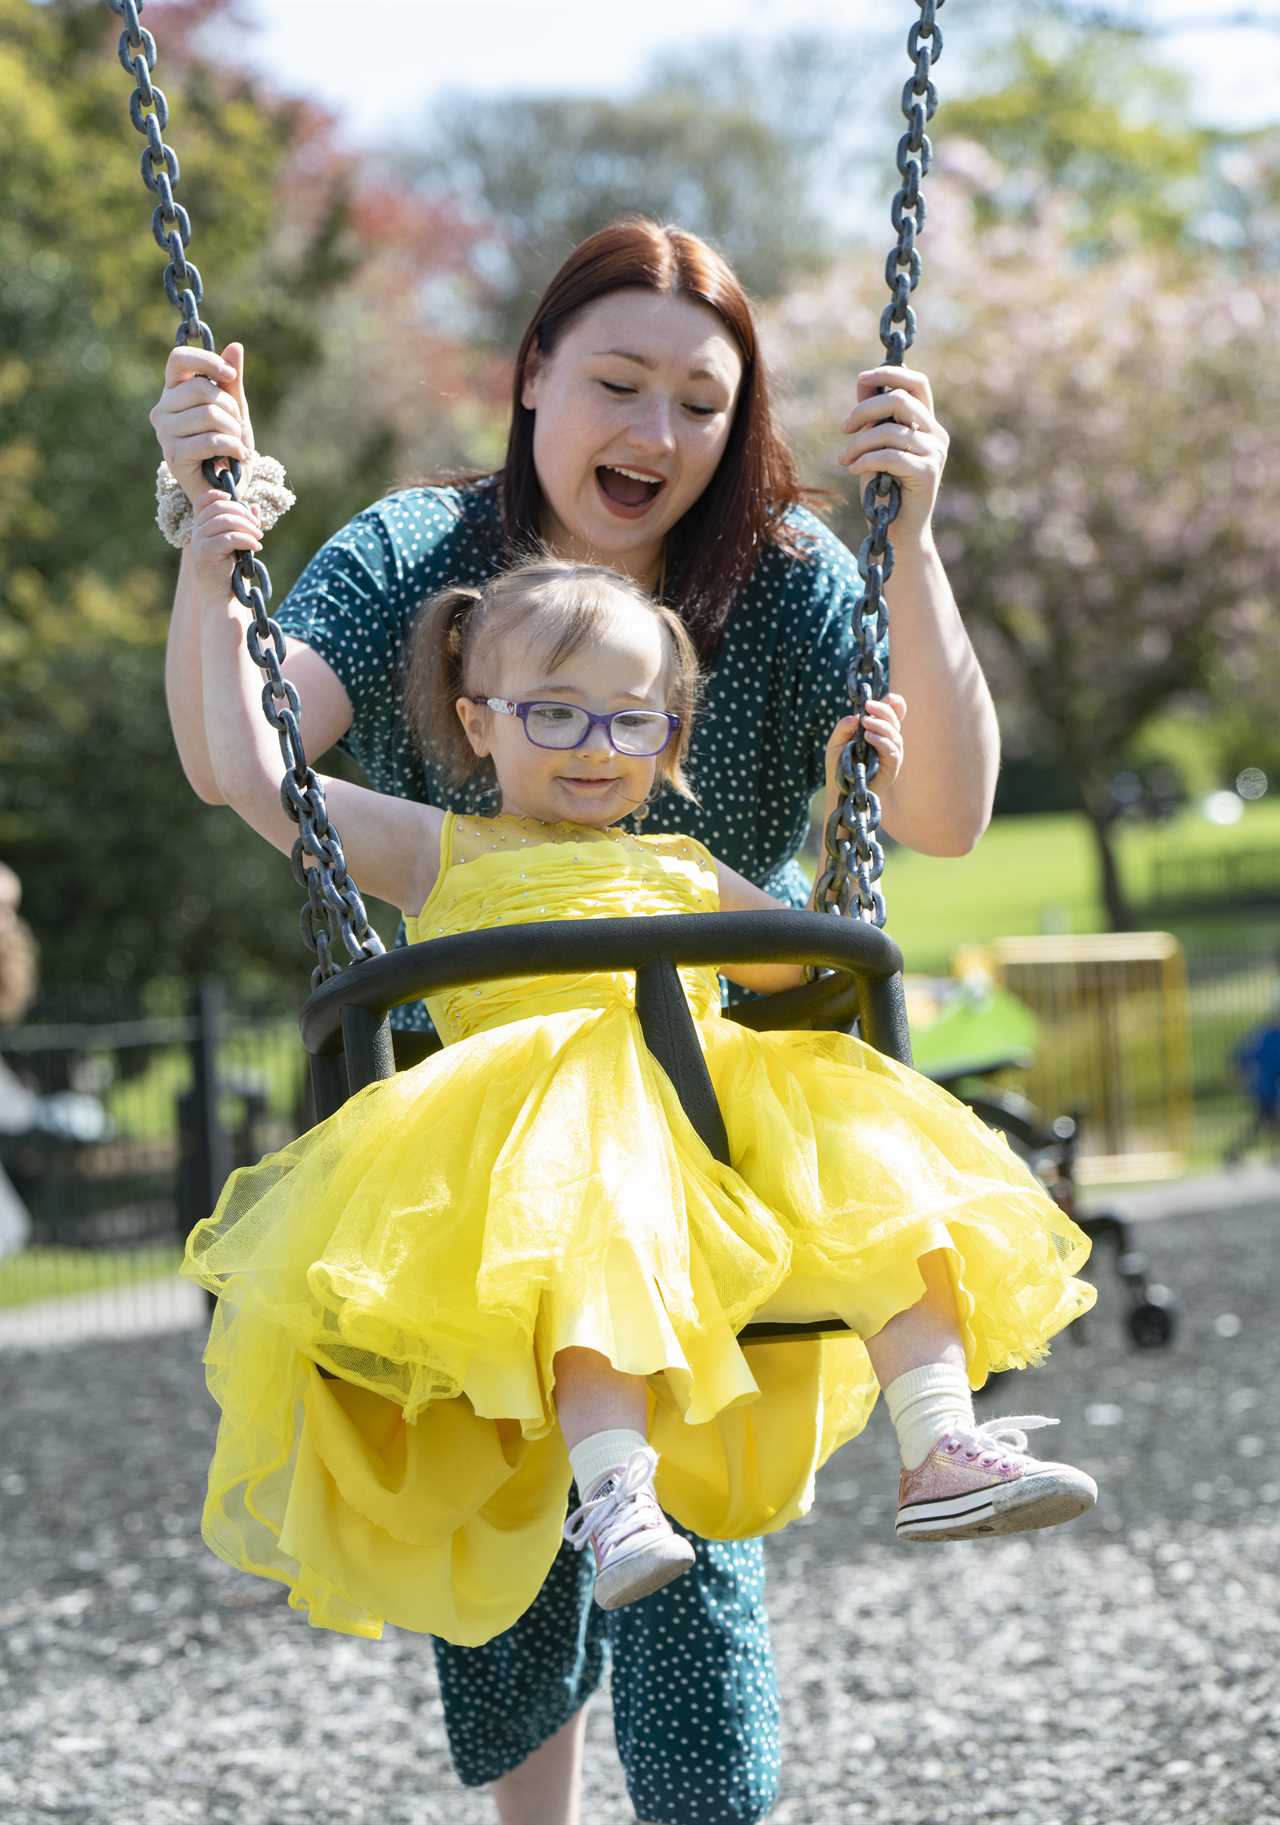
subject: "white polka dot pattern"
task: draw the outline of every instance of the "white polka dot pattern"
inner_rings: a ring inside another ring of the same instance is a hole
[[[636,1817],[662,1825],[759,1825],[776,1802],[780,1778],[779,1702],[764,1599],[764,1560],[760,1541],[708,1542],[676,1526],[696,1548],[692,1573],[644,1601],[607,1614],[592,1603],[590,1557],[563,1548],[534,1604],[516,1626],[477,1649],[434,1641],[450,1750],[459,1777],[468,1787],[489,1784],[520,1764],[576,1713],[600,1685],[610,1656],[615,1735]]]

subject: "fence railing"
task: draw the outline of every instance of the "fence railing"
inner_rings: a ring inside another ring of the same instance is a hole
[[[1232,848],[1215,854],[1172,854],[1153,858],[1147,892],[1134,909],[1144,918],[1167,918],[1180,913],[1201,911],[1208,905],[1255,908],[1280,905],[1280,850],[1275,847]]]
[[[216,984],[194,994],[187,1014],[161,1017],[38,1020],[0,1035],[0,1170],[0,1346],[200,1320],[206,1310],[203,1295],[175,1277],[182,1238],[211,1207],[228,1171],[285,1142],[307,1123],[306,1082],[294,1019],[250,1009],[228,1010]]]
[[[40,1019],[0,1033],[0,1164],[12,1194],[0,1180],[0,1348],[67,1341],[95,1333],[201,1323],[208,1317],[204,1296],[174,1273],[184,1235],[211,1209],[227,1171],[285,1143],[309,1123],[307,1073],[293,1013],[226,1006],[217,988],[208,987],[183,1014],[123,1020],[107,1009],[93,1019]],[[1280,976],[1273,950],[1188,959],[1193,1164],[1217,1163],[1248,1128],[1251,1105],[1231,1057],[1242,1039],[1280,1006]],[[1098,1118],[1096,1082],[1057,1072],[1049,1092],[1064,1106],[1083,1106],[1087,1123]]]

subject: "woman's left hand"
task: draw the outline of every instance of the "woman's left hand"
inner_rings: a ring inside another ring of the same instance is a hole
[[[851,438],[838,461],[852,473],[865,478],[886,471],[900,483],[902,497],[900,510],[889,535],[895,541],[904,535],[919,538],[929,527],[947,456],[950,437],[934,415],[931,385],[925,374],[900,366],[887,365],[862,372],[857,379],[857,404],[840,429]]]

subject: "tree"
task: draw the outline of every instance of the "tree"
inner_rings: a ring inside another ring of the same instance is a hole
[[[286,864],[226,812],[199,807],[181,778],[164,714],[161,657],[177,560],[153,528],[156,446],[147,420],[177,324],[160,282],[164,259],[147,229],[152,203],[138,176],[142,141],[128,125],[129,82],[114,55],[121,22],[95,0],[0,0],[0,103],[12,137],[0,175],[0,800],[0,852],[19,872],[48,983],[107,977],[126,985],[216,964],[235,977],[283,969],[300,992],[308,960],[297,934],[297,890]],[[160,47],[155,77],[173,108],[166,135],[182,161],[178,196],[193,218],[191,253],[208,289],[204,312],[220,339],[245,341],[258,440],[287,462],[300,504],[272,535],[267,552],[278,599],[309,552],[380,490],[424,467],[465,461],[488,442],[503,390],[488,367],[434,327],[423,292],[461,262],[466,236],[452,213],[386,196],[334,142],[331,121],[312,107],[274,94],[202,51],[202,33],[236,20],[228,0],[147,9]]]
[[[1217,14],[1189,11],[1171,16],[1151,7],[1098,7],[1071,0],[987,0],[966,17],[959,48],[964,74],[947,68],[938,126],[942,144],[968,137],[991,154],[1002,176],[999,190],[989,188],[976,204],[982,222],[1033,216],[1042,196],[1053,195],[1060,209],[1070,201],[1069,226],[1075,249],[1094,258],[1137,243],[1222,252],[1246,266],[1280,261],[1280,170],[1276,123],[1234,129],[1195,123],[1192,117],[1193,82],[1161,57],[1165,44],[1189,31],[1212,31],[1229,42],[1233,27],[1280,31],[1280,16],[1243,8]],[[1239,42],[1242,93],[1251,87],[1247,39]]]
[[[1280,581],[1280,527],[1273,501],[1280,446],[1280,353],[1266,329],[1280,310],[1280,276],[1261,273],[1246,283],[1206,256],[1193,262],[1147,247],[1084,263],[1073,245],[1071,200],[1046,196],[1030,221],[980,228],[976,202],[1002,181],[985,152],[950,142],[931,189],[919,340],[908,359],[929,372],[953,444],[935,525],[963,613],[998,688],[1004,718],[1068,764],[1093,831],[1106,905],[1116,927],[1128,920],[1114,855],[1110,781],[1147,722],[1166,706],[1207,703],[1214,671],[1225,665],[1280,680],[1280,653],[1271,610]],[[798,289],[773,312],[768,335],[790,387],[792,426],[808,454],[829,458],[834,429],[847,408],[848,374],[876,356],[848,324],[874,321],[882,292],[869,258],[837,266],[819,285]],[[837,517],[851,543],[863,536],[861,513],[852,501]]]
[[[797,139],[787,138],[739,97],[709,97],[690,81],[645,87],[632,99],[502,96],[483,103],[458,95],[437,108],[427,141],[401,152],[398,169],[421,196],[460,208],[477,232],[471,305],[478,331],[506,351],[516,345],[543,287],[574,244],[620,214],[640,212],[676,222],[721,247],[752,291],[763,297],[776,295],[794,273],[819,266],[828,248]]]

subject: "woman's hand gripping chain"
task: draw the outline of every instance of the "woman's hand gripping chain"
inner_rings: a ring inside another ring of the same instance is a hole
[[[857,404],[840,428],[851,439],[837,461],[852,473],[867,478],[883,471],[893,476],[901,486],[901,507],[890,533],[894,541],[905,537],[920,538],[929,527],[947,457],[950,437],[934,415],[931,385],[925,374],[899,366],[887,365],[860,373],[857,380]]]
[[[164,390],[149,416],[169,470],[194,505],[207,486],[201,467],[207,458],[246,460],[254,449],[254,437],[244,385],[244,346],[233,342],[221,354],[181,345],[170,353],[166,363]]]

